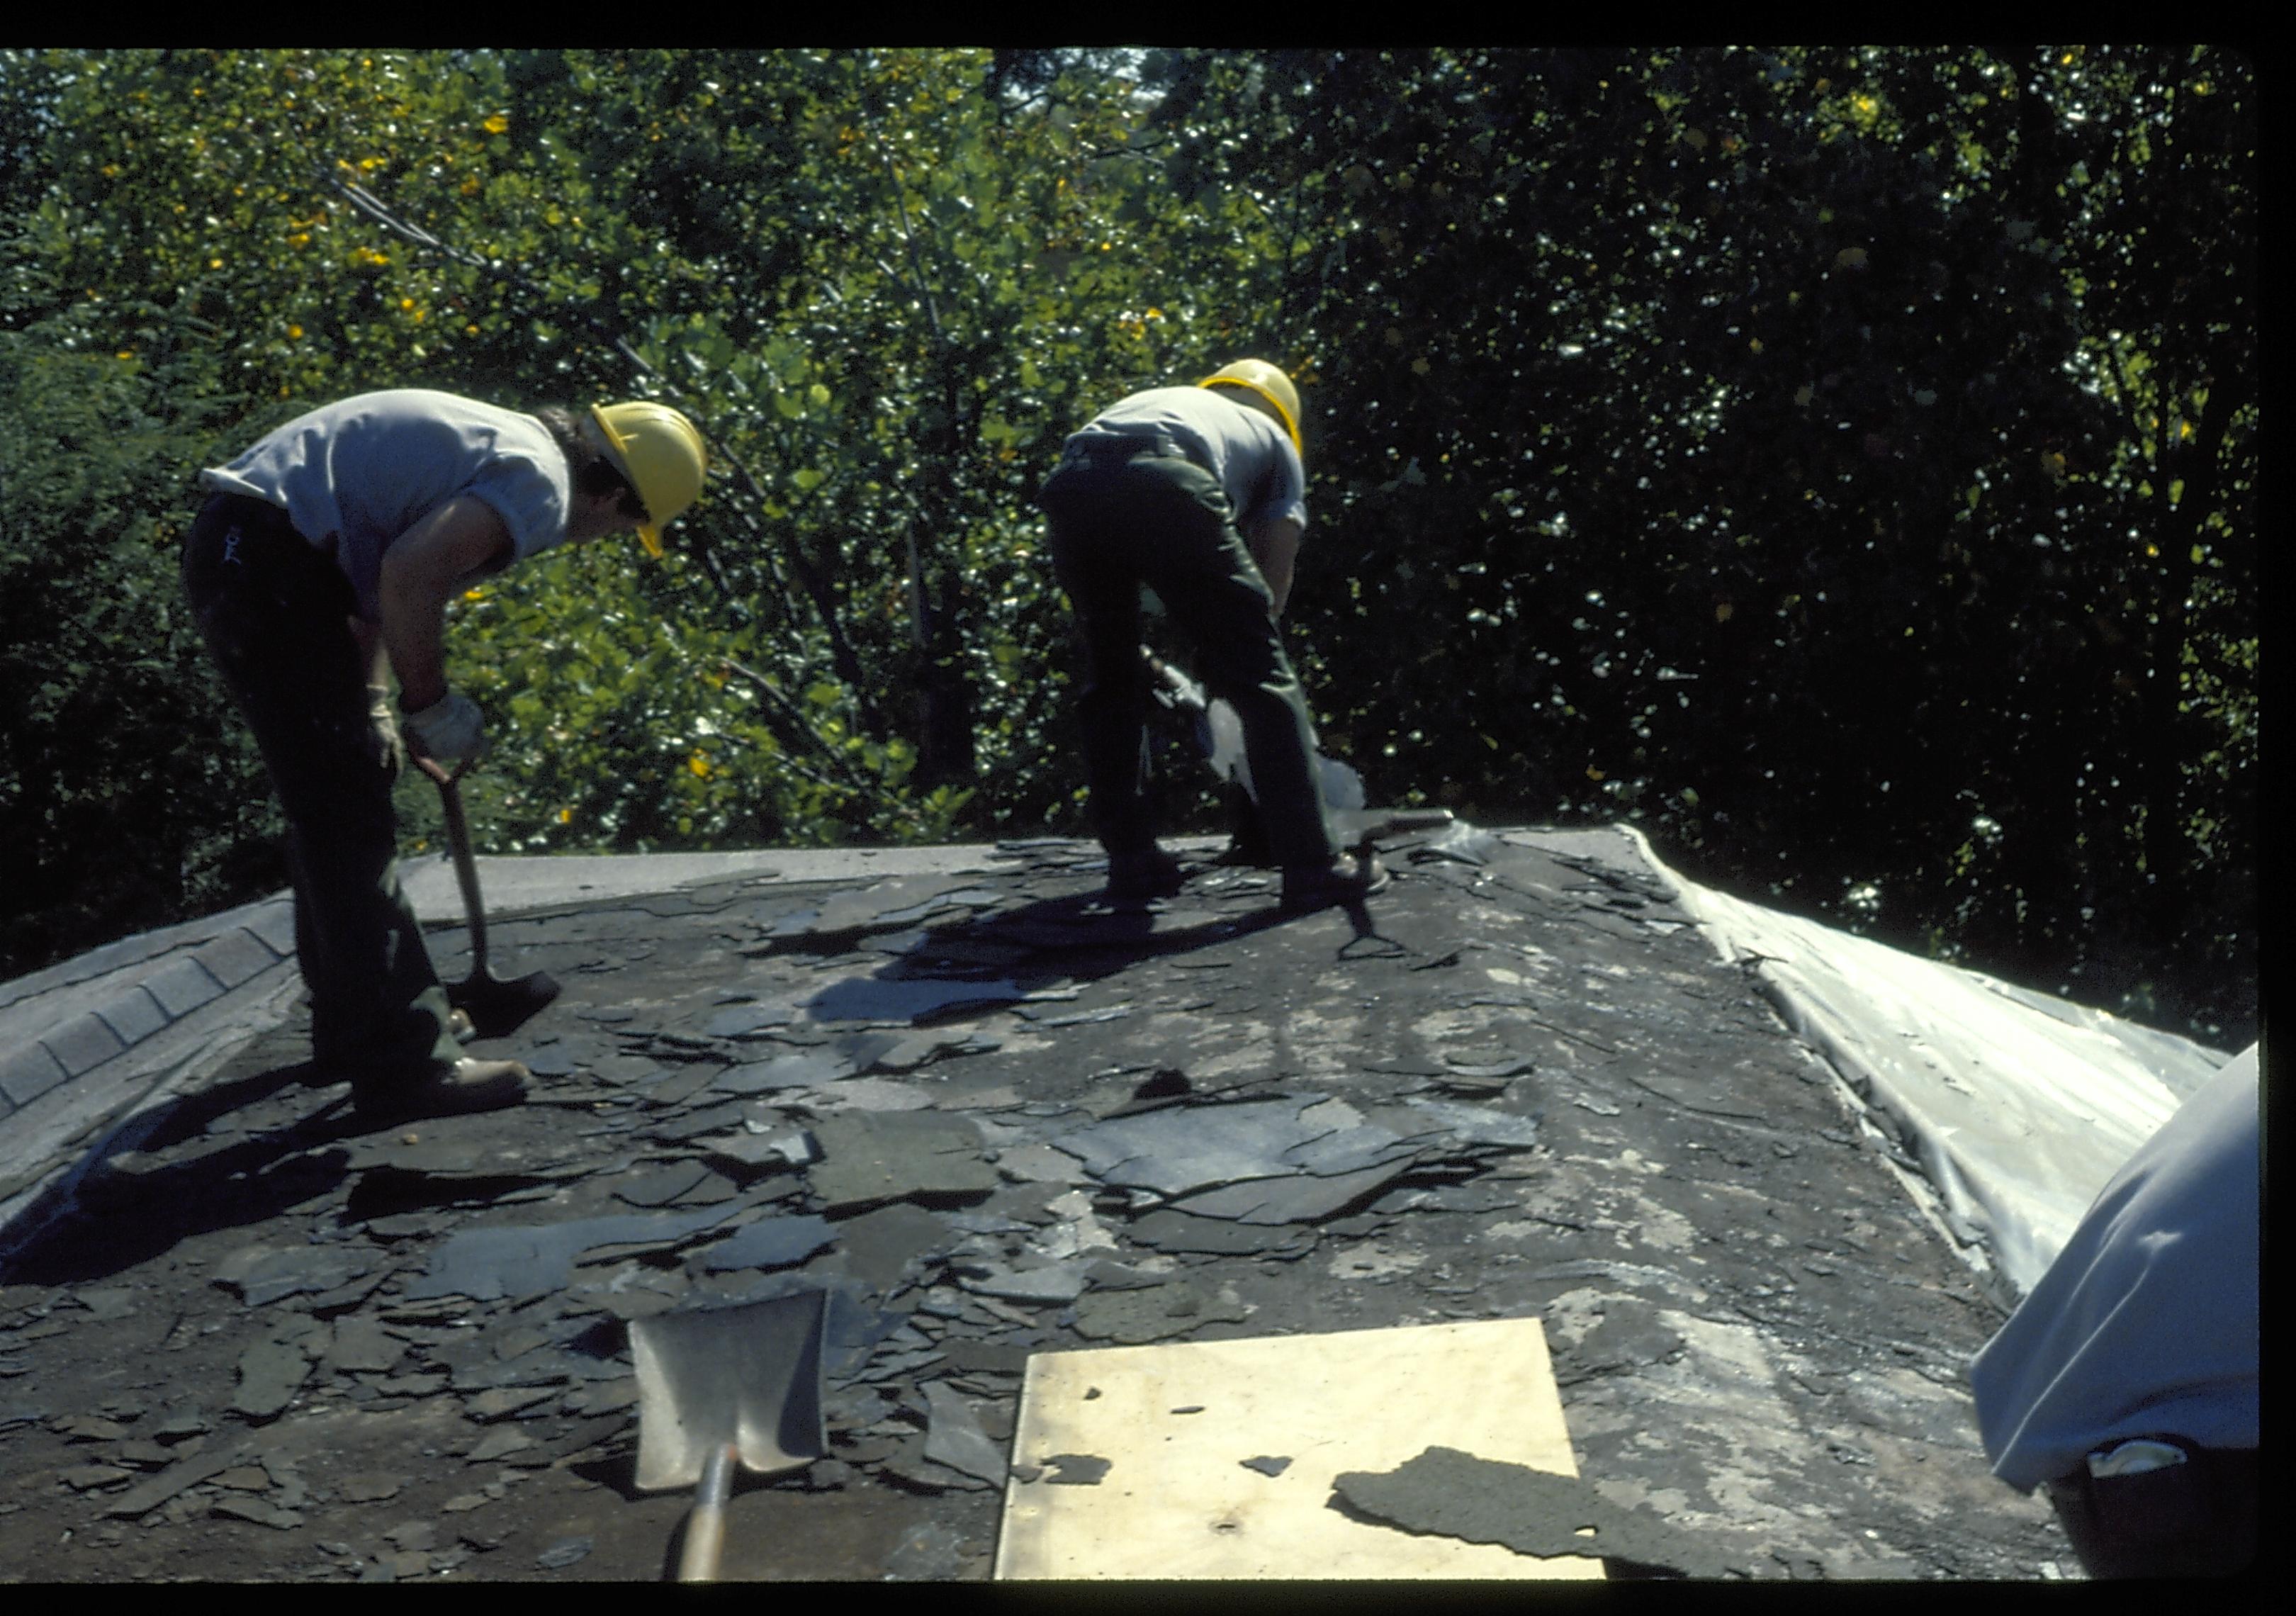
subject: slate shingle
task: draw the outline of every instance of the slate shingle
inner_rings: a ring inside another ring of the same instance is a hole
[[[40,1043],[32,1043],[0,1054],[0,1119],[64,1081],[70,1074],[53,1054]]]
[[[144,980],[144,984],[172,1021],[223,994],[223,986],[195,958],[186,957],[173,962]]]

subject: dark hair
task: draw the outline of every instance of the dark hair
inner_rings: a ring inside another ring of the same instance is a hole
[[[555,405],[539,407],[531,413],[545,425],[565,456],[577,494],[586,497],[609,492],[618,495],[620,514],[641,522],[650,520],[650,514],[634,487],[611,460],[585,437],[578,419],[570,408]]]

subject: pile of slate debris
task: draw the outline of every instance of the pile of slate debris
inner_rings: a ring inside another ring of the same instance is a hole
[[[165,1218],[185,1194],[226,1199],[250,1180],[302,1177],[331,1192],[263,1222],[210,1207],[208,1230],[262,1238],[213,1262],[206,1277],[274,1323],[237,1357],[235,1383],[165,1408],[130,1398],[56,1415],[0,1388],[0,1427],[37,1421],[84,1445],[88,1459],[64,1478],[117,1519],[184,1521],[211,1513],[286,1528],[301,1523],[310,1489],[261,1430],[296,1403],[384,1410],[451,1395],[478,1433],[463,1456],[473,1466],[627,1462],[638,1436],[627,1321],[659,1311],[820,1286],[829,1292],[824,1385],[832,1454],[775,1485],[818,1490],[876,1480],[923,1491],[1000,1488],[1021,1372],[1032,1350],[1170,1340],[1248,1311],[1207,1276],[1218,1258],[1299,1259],[1320,1236],[1378,1229],[1428,1186],[1458,1183],[1535,1141],[1535,1119],[1489,1103],[1528,1061],[1451,1062],[1407,1078],[1367,1109],[1260,1075],[1224,1085],[1152,1062],[1082,1074],[1056,1062],[973,1061],[1008,1042],[1154,1010],[1194,1013],[1216,1049],[1223,1017],[1254,1009],[1262,989],[1204,955],[1269,923],[1272,879],[1247,869],[1198,879],[1185,898],[1151,915],[1094,903],[1101,866],[1076,842],[1007,844],[1013,874],[892,878],[862,890],[727,886],[605,910],[570,908],[515,924],[523,963],[553,969],[569,990],[513,1046],[543,1080],[520,1111],[372,1135],[335,1128],[295,1153],[276,1143],[328,1127],[308,1091],[288,1086],[175,1139],[162,1128],[87,1175],[80,1199],[95,1214]],[[500,1538],[424,1529],[364,1570],[371,1577],[448,1570]],[[64,1308],[10,1306],[0,1290],[0,1376],[12,1350],[67,1327]],[[70,1298],[98,1319],[136,1304],[132,1289],[90,1284]],[[337,1484],[322,1499],[387,1498],[398,1483],[384,1474]],[[1466,826],[1414,854],[1480,863]],[[449,1517],[503,1496],[501,1479],[444,1504]],[[708,978],[739,955],[741,986],[709,988]],[[1079,1106],[1087,1074],[1114,1105]],[[224,1179],[234,1150],[261,1170]]]

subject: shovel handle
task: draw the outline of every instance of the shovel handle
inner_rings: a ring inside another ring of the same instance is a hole
[[[678,1574],[679,1582],[714,1582],[717,1579],[726,1530],[726,1510],[737,1450],[733,1443],[714,1447],[706,1461],[688,1521]]]
[[[484,906],[466,818],[459,792],[458,781],[474,759],[464,759],[450,772],[431,759],[417,755],[412,759],[438,786],[458,883],[466,912],[472,964],[471,977],[475,981],[487,976],[487,939]]]

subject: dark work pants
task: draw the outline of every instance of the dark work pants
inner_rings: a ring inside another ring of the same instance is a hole
[[[392,762],[372,722],[365,674],[348,619],[354,604],[349,585],[329,559],[302,538],[276,508],[254,499],[218,494],[203,505],[185,541],[181,562],[185,594],[209,652],[257,741],[289,826],[288,856],[293,886],[299,964],[311,999],[314,1060],[358,1084],[414,1077],[461,1057],[448,1025],[449,1005],[397,877]]]
[[[2259,1465],[2258,1449],[2208,1449],[2181,1443],[2189,1456],[2186,1464],[2122,1477],[2094,1478],[2082,1470],[2047,1484],[2046,1492],[2087,1572],[2096,1579],[2229,1577],[2251,1569],[2257,1558]]]
[[[1198,674],[1211,696],[1227,700],[1238,714],[1270,854],[1284,866],[1327,866],[1337,855],[1313,775],[1313,731],[1302,692],[1270,615],[1270,593],[1234,523],[1226,496],[1212,475],[1178,455],[1149,453],[1069,459],[1047,480],[1037,499],[1046,512],[1056,577],[1074,607],[1088,669],[1080,704],[1092,823],[1103,847],[1112,855],[1144,851],[1155,839],[1139,768],[1151,685],[1141,654],[1140,587],[1153,589],[1177,627],[1195,642]]]

